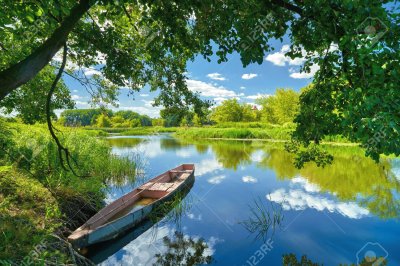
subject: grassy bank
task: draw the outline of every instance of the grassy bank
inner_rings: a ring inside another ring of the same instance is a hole
[[[163,133],[171,133],[175,132],[180,129],[177,127],[138,127],[136,128],[131,128],[131,129],[120,132],[120,135],[151,135]]]
[[[293,124],[282,125],[284,126],[259,123],[225,123],[223,124],[211,127],[199,127],[179,128],[174,135],[179,138],[194,139],[249,139],[270,140],[283,141],[290,140],[291,135],[295,128]],[[328,136],[324,138],[323,142],[351,143],[343,137],[338,135],[334,136]]]
[[[29,126],[14,123],[10,124],[0,121],[0,143],[3,148],[0,153],[0,265],[43,265],[42,261],[64,264],[73,264],[80,256],[74,257],[68,249],[68,245],[63,239],[102,207],[105,194],[105,183],[111,178],[115,178],[134,175],[135,165],[126,158],[118,158],[111,154],[111,150],[107,143],[97,136],[102,135],[101,131],[91,131],[69,128],[63,128],[57,133],[63,145],[69,149],[72,157],[78,163],[72,165],[80,177],[76,176],[70,171],[65,171],[61,168],[57,148],[44,125]]]

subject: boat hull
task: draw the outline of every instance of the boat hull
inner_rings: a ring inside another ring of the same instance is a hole
[[[177,194],[183,191],[188,190],[193,186],[194,180],[194,170],[175,190],[152,203],[115,220],[106,224],[95,229],[90,232],[84,234],[80,237],[67,240],[76,248],[81,248],[102,242],[114,239],[118,237],[122,234],[128,230],[133,228],[146,219],[149,218],[150,214],[155,210],[161,205],[172,200]]]

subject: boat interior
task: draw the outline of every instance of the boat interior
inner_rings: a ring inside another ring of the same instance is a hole
[[[92,230],[102,225],[110,222],[137,210],[156,201],[161,198],[169,194],[180,186],[194,171],[194,165],[190,164],[183,164],[160,175],[154,178],[120,198],[101,210],[84,224],[80,229]]]

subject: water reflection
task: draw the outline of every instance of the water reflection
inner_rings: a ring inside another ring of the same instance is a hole
[[[167,202],[157,207],[149,216],[149,218],[130,230],[125,234],[113,240],[93,245],[89,247],[86,256],[94,262],[96,263],[100,263],[106,260],[107,258],[123,248],[146,232],[149,232],[153,237],[153,239],[157,239],[158,231],[163,231],[162,227],[168,223],[174,224],[177,228],[181,228],[180,224],[182,216],[188,215],[191,208],[191,198],[186,198],[188,194],[193,186],[194,182],[191,182],[184,186],[184,189],[178,192]]]
[[[400,234],[400,229],[394,218],[399,217],[399,185],[400,161],[384,160],[378,165],[363,156],[361,150],[355,147],[331,147],[329,151],[335,155],[334,164],[319,169],[313,164],[307,164],[300,171],[292,165],[293,156],[283,150],[283,145],[264,142],[238,141],[184,141],[165,136],[148,137],[133,148],[143,151],[149,162],[146,174],[148,178],[184,162],[194,163],[196,167],[196,183],[189,195],[196,201],[190,203],[191,208],[183,214],[177,226],[173,219],[166,219],[154,225],[133,241],[125,243],[116,254],[107,259],[102,265],[128,264],[139,265],[151,265],[157,262],[156,254],[163,254],[174,257],[164,239],[169,239],[169,243],[173,243],[177,239],[175,232],[182,234],[188,241],[191,237],[195,241],[203,237],[208,246],[205,250],[214,258],[212,264],[229,265],[244,265],[246,261],[262,244],[262,239],[254,241],[247,229],[238,223],[255,217],[249,207],[258,196],[265,205],[280,204],[284,218],[283,225],[288,227],[273,236],[277,244],[264,260],[271,265],[282,265],[282,255],[292,251],[298,254],[309,254],[312,259],[327,265],[337,265],[341,263],[354,264],[355,253],[369,240],[380,242],[394,258],[390,259],[398,266],[400,259],[396,252],[397,240],[391,236]],[[123,155],[132,150],[132,148],[114,146],[114,153]],[[121,196],[118,191],[113,197]]]
[[[208,249],[208,244],[202,238],[198,239],[193,238],[185,235],[181,232],[175,231],[174,235],[173,237],[165,236],[163,239],[164,246],[168,249],[162,253],[157,253],[155,256],[157,260],[153,265],[163,265],[167,266],[169,265],[173,266],[178,265],[190,265],[188,266],[203,264],[210,264],[212,261],[212,257]]]
[[[283,208],[282,203],[276,204],[272,204],[271,198],[268,204],[263,203],[266,202],[261,198],[257,198],[249,207],[251,214],[247,220],[240,222],[251,234],[255,234],[255,239],[262,239],[264,243],[269,239],[273,237],[277,228],[282,229],[282,224],[284,219]]]

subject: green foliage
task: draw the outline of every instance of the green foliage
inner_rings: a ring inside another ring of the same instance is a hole
[[[237,99],[229,99],[231,100],[226,100],[222,102],[220,106],[215,107],[210,115],[210,119],[218,123],[233,122],[252,122],[258,120],[258,110],[253,110],[251,105],[245,104],[240,104]]]
[[[206,138],[221,138],[244,139],[265,139],[286,140],[290,139],[290,136],[292,132],[292,129],[286,129],[277,127],[263,128],[223,128],[206,127],[202,128],[196,128],[180,129],[174,134],[178,137],[183,138],[199,139]]]
[[[76,110],[66,110],[61,113],[60,118],[64,123],[63,125],[66,126],[87,126],[95,124],[96,120],[99,115],[103,113],[103,110],[99,109],[80,109]]]
[[[13,245],[0,245],[0,259],[7,258],[17,264],[40,242],[51,234],[67,228],[74,229],[85,221],[102,207],[104,198],[104,184],[112,180],[126,180],[127,175],[131,180],[135,178],[135,163],[126,158],[119,158],[111,153],[111,149],[105,141],[95,137],[99,132],[63,128],[60,134],[60,140],[69,150],[74,161],[72,165],[79,174],[86,178],[77,177],[69,171],[64,171],[60,165],[57,148],[50,136],[45,126],[38,125],[32,126],[13,123],[6,126],[9,133],[6,137],[0,135],[0,141],[5,144],[4,153],[0,154],[0,160],[4,166],[0,167],[0,230],[5,233],[0,236],[1,243],[9,243],[12,238]],[[63,254],[56,255],[51,252],[48,256],[62,258]],[[65,258],[60,260],[68,262]]]
[[[32,60],[44,59],[47,64],[54,55],[32,56],[36,52],[50,51],[43,44],[48,39],[66,41],[69,45],[69,60],[79,66],[105,65],[101,68],[102,80],[98,81],[99,76],[93,75],[91,82],[100,83],[94,93],[94,101],[115,100],[117,87],[127,87],[136,92],[147,85],[151,91],[160,90],[154,104],[177,109],[191,108],[197,113],[209,105],[187,88],[186,63],[201,54],[208,62],[216,55],[219,63],[228,61],[228,55],[236,52],[240,55],[243,67],[256,62],[261,64],[266,54],[274,50],[269,41],[283,38],[289,32],[291,48],[286,55],[292,58],[305,57],[306,61],[301,70],[308,73],[317,64],[321,68],[314,77],[316,93],[303,97],[301,104],[304,108],[296,121],[299,125],[298,138],[305,142],[322,140],[328,130],[341,130],[346,138],[366,145],[368,155],[377,160],[380,154],[400,154],[399,120],[398,85],[400,80],[399,53],[400,20],[399,9],[394,0],[349,1],[244,1],[204,1],[200,4],[192,1],[168,1],[160,5],[152,1],[63,1],[62,5],[54,0],[40,2],[1,0],[0,31],[1,48],[0,59],[0,73],[1,81],[10,79],[6,74],[11,73],[16,80],[23,82],[23,76],[35,69],[28,67]],[[57,28],[68,22],[68,15],[75,15],[78,21],[71,23],[67,41]],[[10,71],[18,62],[27,63],[21,71]],[[80,13],[73,9],[76,5],[87,7]],[[0,81],[1,92],[7,92],[9,88],[3,88]],[[59,47],[51,46],[55,52]],[[234,116],[231,121],[239,121]],[[321,121],[320,126],[313,121]],[[179,125],[179,119],[177,123],[165,123]]]
[[[297,260],[296,255],[291,253],[292,254],[289,254],[283,255],[283,266],[321,266],[322,264],[315,263],[308,259],[306,255],[304,255],[302,256],[300,261]]]
[[[138,113],[131,111],[125,111],[121,110],[114,113],[113,111],[105,109],[80,109],[76,110],[67,110],[61,113],[59,124],[67,126],[95,126],[99,128],[107,128],[111,127],[118,128],[127,128],[145,126],[151,126],[152,121],[151,118],[146,115],[141,115]]]
[[[0,102],[0,107],[3,107],[6,114],[10,114],[13,112],[17,112],[17,117],[21,118],[24,123],[31,124],[38,122],[42,123],[46,121],[46,101],[48,92],[55,77],[55,67],[48,66],[41,71],[36,77],[29,82],[13,92]],[[60,82],[57,86],[53,95],[51,107],[51,117],[56,118],[54,111],[56,109],[69,109],[74,108],[75,105],[71,98],[70,92],[64,83]]]
[[[105,114],[101,114],[97,117],[96,122],[96,126],[100,128],[102,128],[111,127],[112,125],[111,119],[106,115]]]
[[[294,160],[294,165],[299,169],[303,167],[305,163],[311,162],[315,162],[319,166],[323,167],[329,164],[331,164],[333,160],[333,156],[331,155],[320,147],[314,144],[308,146],[301,149],[299,144],[292,141],[285,144],[285,149],[289,152],[294,153],[297,155]]]
[[[164,126],[165,124],[165,120],[161,118],[157,119],[153,119],[152,122],[152,126]]]
[[[196,240],[190,237],[185,236],[183,233],[176,231],[173,237],[167,236],[163,238],[164,245],[167,247],[167,251],[164,253],[159,253],[155,255],[157,262],[153,265],[160,265],[165,266],[174,265],[178,266],[182,265],[190,265],[190,266],[202,264],[210,264],[213,260],[211,256],[206,254],[206,250],[208,246],[204,239],[200,239]]]
[[[256,100],[257,104],[262,105],[261,114],[261,121],[270,123],[275,124],[282,124],[290,122],[294,122],[293,121],[298,112],[299,106],[299,94],[293,90],[289,89],[278,89],[274,95],[260,98]]]

